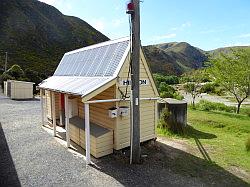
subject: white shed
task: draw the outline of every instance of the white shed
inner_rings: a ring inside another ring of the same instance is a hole
[[[32,99],[33,97],[33,87],[35,83],[31,82],[20,81],[12,80],[8,80],[4,82],[4,94],[12,99]]]

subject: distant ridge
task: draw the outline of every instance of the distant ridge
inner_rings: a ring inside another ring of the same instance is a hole
[[[152,71],[155,73],[160,73],[172,75],[180,75],[183,73],[192,69],[197,69],[202,67],[204,62],[207,60],[207,57],[202,50],[196,48],[185,42],[174,42],[170,43],[166,43],[154,45],[146,46],[143,48],[146,56],[151,66]]]
[[[216,55],[220,53],[225,53],[229,52],[231,48],[250,48],[246,46],[237,46],[221,48],[209,51],[205,51],[189,44],[185,42],[172,42],[170,43],[165,43],[153,45],[143,46],[144,52],[154,74],[155,73],[160,73],[168,75],[180,75],[184,73],[193,69],[198,69],[204,66],[204,62],[208,61],[208,56],[212,55]]]

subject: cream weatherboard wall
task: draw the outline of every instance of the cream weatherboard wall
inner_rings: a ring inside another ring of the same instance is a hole
[[[141,142],[152,139],[156,137],[156,128],[157,118],[156,109],[157,105],[156,101],[152,100],[144,100],[140,102],[140,134]],[[130,115],[125,117],[117,116],[116,127],[114,133],[114,137],[116,137],[114,141],[114,149],[118,150],[130,145]],[[140,98],[151,98],[158,97],[158,93],[154,83],[152,75],[150,71],[147,63],[144,56],[143,52],[141,50],[140,71],[140,80],[147,80],[149,84],[141,85],[140,88]],[[124,80],[130,79],[130,77],[128,78],[129,65],[129,61],[130,57],[128,56],[119,74],[116,86],[116,98],[122,98],[120,91],[122,91],[124,95],[126,91],[126,86],[121,85],[120,82]],[[119,102],[116,107],[123,106],[129,106],[129,102]],[[130,94],[130,86],[127,87],[128,97]]]
[[[51,106],[52,100],[52,91],[45,90],[45,96],[46,110],[46,114],[48,119],[51,120],[52,120],[52,104]],[[56,92],[55,93],[55,103],[56,115],[56,119],[59,119],[60,117],[60,93]]]

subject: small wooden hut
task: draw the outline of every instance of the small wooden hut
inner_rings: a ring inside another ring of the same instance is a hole
[[[4,82],[4,94],[12,99],[32,99],[33,97],[33,87],[35,83],[31,82],[20,81],[12,80],[8,80]]]
[[[123,38],[117,40],[109,41],[69,52],[64,55],[53,76],[43,81],[39,86],[41,93],[41,98],[43,122],[47,119],[54,127],[54,135],[56,135],[56,125],[65,126],[68,146],[72,141],[84,148],[89,147],[91,154],[96,158],[113,153],[113,149],[118,150],[130,146],[130,86],[131,82],[130,77],[130,42],[129,38]],[[141,142],[156,138],[157,106],[157,101],[158,93],[151,73],[142,51],[141,50],[140,73],[140,109],[141,115],[140,132]],[[89,138],[89,143],[85,140]]]

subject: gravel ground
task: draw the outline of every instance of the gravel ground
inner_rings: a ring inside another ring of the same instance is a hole
[[[146,144],[142,149],[143,154],[147,154],[142,165],[128,165],[128,150],[124,152],[120,151],[97,160],[93,159],[96,165],[94,166],[86,166],[84,159],[71,153],[42,128],[40,122],[40,108],[39,100],[25,101],[13,101],[0,95],[0,186],[99,186],[196,186],[244,186],[246,183],[219,167],[215,166],[211,168],[206,166],[206,161],[166,145],[157,144],[157,145]],[[190,170],[190,163],[194,165],[194,169]]]

